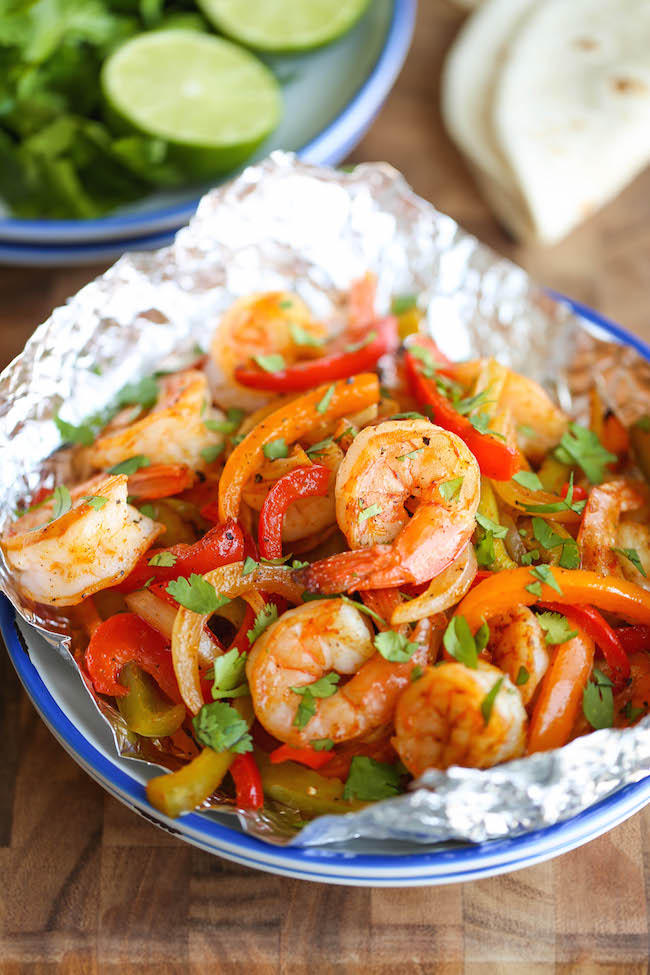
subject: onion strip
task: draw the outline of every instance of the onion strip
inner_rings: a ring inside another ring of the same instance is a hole
[[[419,596],[396,607],[391,616],[391,625],[395,626],[423,619],[442,612],[458,602],[468,591],[476,575],[478,567],[474,548],[471,541],[456,559],[441,573],[431,581],[427,590]]]

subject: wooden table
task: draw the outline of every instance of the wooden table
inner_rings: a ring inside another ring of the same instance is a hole
[[[648,885],[650,881],[650,809],[600,839],[555,861],[498,878],[441,888],[406,890],[347,889],[278,878],[229,864],[175,840],[108,797],[61,749],[35,714],[4,654],[0,654],[0,688],[3,758],[0,798],[0,973],[144,973],[247,973],[392,973],[399,970],[448,975],[464,972],[500,975],[558,972],[645,973],[648,969]],[[459,158],[442,131],[438,111],[438,66],[460,19],[443,0],[422,0],[414,46],[401,78],[370,133],[351,157],[353,161],[386,159],[401,170],[419,192],[474,233],[533,272],[542,282],[586,301],[649,339],[646,286],[650,276],[650,173],[638,180],[620,199],[555,249],[538,252],[517,247],[504,236],[477,194]],[[62,271],[0,270],[0,366],[18,352],[35,326],[59,303],[102,269],[96,267]]]

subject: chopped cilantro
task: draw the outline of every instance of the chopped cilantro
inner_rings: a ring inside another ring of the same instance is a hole
[[[64,485],[60,485],[55,488],[53,494],[54,503],[52,512],[51,521],[55,520],[67,513],[71,508],[71,496],[68,488]]]
[[[174,598],[181,605],[191,611],[203,615],[208,615],[230,602],[229,598],[217,592],[214,587],[199,574],[191,574],[189,579],[181,578],[170,582],[166,588],[166,592]]]
[[[443,637],[443,641],[446,651],[459,662],[473,669],[477,669],[478,655],[486,646],[490,631],[485,623],[474,637],[464,616],[453,616],[446,629]]]
[[[395,796],[401,793],[401,769],[393,765],[379,762],[366,756],[355,756],[351,762],[350,769],[343,793],[343,799],[351,799],[356,798],[363,801],[374,801]]]
[[[401,663],[409,661],[418,648],[418,644],[413,642],[409,642],[406,636],[393,630],[388,630],[376,635],[374,641],[374,645],[381,655],[388,661]]]
[[[478,413],[469,417],[469,419],[472,425],[478,432],[505,441],[506,437],[502,434],[489,428],[490,419],[485,413]]]
[[[557,460],[570,465],[576,464],[581,467],[588,479],[593,483],[599,483],[603,481],[607,464],[614,462],[618,458],[603,447],[598,437],[592,430],[575,423],[571,423],[568,430],[563,435],[559,445],[554,452]]]
[[[496,561],[496,555],[494,547],[494,537],[492,532],[488,531],[475,547],[476,556],[479,567],[484,568],[488,568]]]
[[[215,461],[225,449],[225,443],[213,445],[204,448],[200,451],[202,458],[209,464]]]
[[[314,347],[320,347],[324,345],[325,341],[323,337],[316,336],[297,324],[291,323],[289,327],[290,333],[292,340],[296,345]]]
[[[279,438],[268,443],[263,446],[263,453],[266,458],[270,460],[288,457],[288,449],[284,438]]]
[[[537,436],[537,432],[534,428],[529,425],[525,424],[521,424],[517,426],[517,432],[523,436],[529,439],[533,439]]]
[[[411,682],[415,682],[422,677],[424,672],[422,667],[420,665],[416,665],[412,670],[409,676]]]
[[[436,361],[431,350],[414,343],[408,346],[408,353],[420,361],[422,373],[429,378],[433,378],[436,371],[442,364]]]
[[[75,425],[63,420],[56,414],[53,419],[56,426],[64,442],[81,444],[85,446],[91,446],[95,438],[95,433],[91,425],[84,423],[79,425]]]
[[[232,705],[219,701],[215,701],[204,705],[193,719],[193,725],[196,737],[201,744],[218,752],[230,751],[236,754],[241,754],[253,751],[253,745],[247,722]]]
[[[557,502],[539,505],[524,505],[525,510],[531,513],[552,513],[567,510],[571,510],[578,514],[581,514],[586,504],[585,500],[573,502],[573,481],[574,477],[573,472],[571,472],[568,489],[565,498]]]
[[[540,558],[540,553],[538,549],[534,549],[522,555],[521,560],[521,564],[524,566],[529,566],[536,560]]]
[[[321,699],[331,697],[336,691],[340,676],[334,672],[330,672],[309,685],[295,686],[290,688],[295,694],[300,695],[302,699],[298,707],[293,723],[294,727],[304,728],[316,711],[315,699]]]
[[[415,459],[424,449],[424,447],[420,447],[406,454],[398,456],[396,460],[402,461]]]
[[[358,518],[359,522],[363,522],[381,513],[383,508],[377,503],[373,503],[373,504],[359,512]]]
[[[317,752],[324,751],[329,751],[333,749],[334,745],[334,741],[329,738],[323,738],[321,739],[315,739],[310,742],[311,747]]]
[[[506,537],[508,530],[506,527],[501,525],[479,512],[477,512],[475,516],[477,523],[487,532],[491,532],[494,537],[501,539]]]
[[[525,586],[525,590],[527,591],[537,598],[541,598],[542,593],[541,582],[537,581]]]
[[[630,562],[642,576],[647,578],[647,574],[642,564],[637,550],[633,548],[619,548],[613,547],[612,551],[622,556],[630,561]]]
[[[176,557],[172,552],[166,551],[162,551],[155,554],[152,558],[148,560],[148,565],[152,566],[167,567],[173,567],[176,561]]]
[[[348,596],[343,595],[339,598],[344,602],[352,606],[357,610],[367,615],[372,618],[381,625],[386,626],[386,621],[377,613],[369,607],[362,603],[356,601]]]
[[[242,577],[252,574],[258,567],[259,563],[249,556],[247,556],[244,562],[244,565],[241,573]]]
[[[141,514],[153,520],[156,520],[158,515],[158,509],[153,505],[149,503],[144,503],[139,508]]]
[[[494,684],[488,693],[486,694],[481,703],[481,711],[485,725],[488,725],[493,710],[495,699],[503,684],[504,676],[501,676]]]
[[[371,330],[365,338],[356,343],[347,344],[345,347],[345,352],[350,353],[354,353],[362,349],[372,343],[377,338],[377,334],[376,330]]]
[[[528,681],[530,676],[528,671],[525,666],[521,665],[519,669],[515,679],[515,683],[517,686],[521,686],[525,685]]]
[[[333,442],[333,436],[328,436],[328,437],[314,444],[306,450],[307,456],[315,455],[325,451]]]
[[[100,510],[107,503],[109,499],[105,497],[99,496],[94,496],[83,496],[82,499],[84,501],[92,508],[96,510]]]
[[[419,419],[426,420],[427,418],[424,414],[414,411],[408,411],[391,415],[388,419],[389,421],[398,420],[415,419]]]
[[[417,306],[418,300],[416,295],[409,294],[397,295],[392,298],[391,305],[391,313],[394,315],[399,316],[418,307]]]
[[[158,399],[159,391],[159,386],[157,380],[152,376],[147,376],[136,382],[127,384],[119,391],[116,397],[115,404],[118,407],[137,404],[146,409],[154,405]]]
[[[550,550],[559,546],[563,543],[564,539],[549,526],[547,522],[542,519],[534,516],[532,520],[533,533],[535,538],[544,549]]]
[[[588,683],[583,692],[583,713],[590,725],[596,730],[613,727],[613,694],[611,681],[598,669],[594,668],[592,681]]]
[[[560,567],[568,569],[577,569],[580,565],[580,552],[576,540],[569,538],[564,540],[560,557],[559,562]]]
[[[336,384],[331,384],[326,391],[320,401],[316,404],[315,408],[318,413],[323,414],[328,410],[336,388]]]
[[[265,371],[269,373],[275,373],[285,369],[285,361],[283,356],[279,354],[269,354],[267,355],[258,355],[254,357],[254,361]]]
[[[245,668],[247,657],[247,653],[241,653],[234,647],[221,656],[215,658],[213,665],[205,676],[213,679],[213,686],[211,692],[213,699],[226,698],[233,698],[250,695],[250,691],[246,679]]]
[[[564,643],[577,635],[577,630],[572,630],[570,624],[566,617],[559,613],[551,612],[545,612],[538,615],[537,619],[545,634],[545,642],[552,645]]]
[[[461,476],[439,484],[438,486],[440,493],[446,501],[451,502],[456,501],[458,498],[465,478]]]
[[[254,622],[253,628],[247,631],[248,639],[252,645],[268,627],[270,624],[277,620],[278,616],[278,609],[276,605],[267,603],[257,615]]]
[[[645,709],[641,707],[633,707],[631,701],[628,701],[624,708],[619,711],[626,719],[629,723],[633,723],[645,713]]]
[[[562,595],[562,591],[551,569],[548,565],[541,565],[535,567],[530,570],[531,575],[555,590]]]
[[[131,475],[141,468],[150,466],[151,462],[147,456],[139,454],[125,460],[108,469],[107,473],[114,474],[122,474]]]
[[[530,490],[543,490],[543,485],[537,474],[531,471],[521,471],[513,475],[513,480],[522,486]]]

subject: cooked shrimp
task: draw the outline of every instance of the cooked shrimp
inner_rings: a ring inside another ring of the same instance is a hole
[[[527,606],[515,606],[507,613],[490,619],[490,638],[487,649],[491,652],[493,664],[506,673],[516,687],[525,706],[530,702],[537,687],[548,667],[549,657],[547,646],[542,629],[534,613]]]
[[[28,597],[38,602],[60,606],[76,605],[88,595],[110,586],[132,570],[136,562],[164,530],[163,526],[152,520],[127,503],[127,475],[94,478],[70,492],[73,508],[51,522],[54,501],[50,501],[25,515],[2,538],[1,543],[11,568],[16,574],[20,588]],[[82,498],[90,495],[107,500],[100,506],[93,506]]]
[[[252,390],[237,383],[234,377],[235,369],[256,356],[274,354],[282,356],[286,365],[290,365],[301,359],[321,354],[327,333],[323,325],[314,321],[309,310],[298,296],[289,292],[254,293],[235,301],[222,317],[212,339],[211,354],[215,375],[214,397],[225,406],[236,406],[252,410],[269,400],[269,394]]]
[[[209,429],[210,421],[222,421],[226,419],[222,412],[208,405],[210,399],[205,374],[196,370],[187,370],[160,378],[160,389],[157,403],[145,417],[121,428],[109,427],[88,450],[86,455],[93,469],[106,469],[139,454],[145,455],[152,464],[181,464],[196,470],[204,470],[208,462],[201,452],[224,443],[224,435]]]
[[[408,663],[390,663],[375,649],[371,628],[366,617],[352,606],[337,599],[309,603],[286,612],[262,634],[253,646],[246,667],[255,713],[267,731],[280,740],[296,746],[305,745],[316,739],[329,738],[338,742],[362,736],[391,720],[397,698],[408,682],[413,666],[426,662],[427,648],[423,642]],[[328,698],[313,697],[314,714],[302,728],[295,725],[299,706],[306,698],[292,690],[305,688],[331,672],[352,677]]]
[[[418,776],[428,769],[446,769],[453,765],[478,768],[486,768],[523,755],[526,741],[527,716],[520,696],[508,677],[495,667],[480,661],[476,670],[456,662],[445,662],[426,670],[422,677],[410,684],[399,699],[395,715],[395,735],[392,742],[403,763],[414,776]],[[482,707],[487,695],[500,679],[502,683],[496,694],[486,723]]]
[[[322,497],[311,497],[297,500],[287,509],[282,526],[282,541],[289,543],[320,533],[336,524],[335,495],[335,482],[338,469],[343,458],[343,453],[334,442],[324,447],[313,457],[313,461],[328,468],[331,472],[327,495]],[[243,492],[243,499],[254,511],[260,511],[271,487],[281,476],[300,466],[311,465],[312,459],[300,448],[295,448],[292,458],[282,459],[267,462],[254,478],[248,483]]]
[[[429,581],[445,569],[465,547],[475,527],[475,515],[480,497],[480,474],[475,458],[461,439],[423,419],[388,421],[363,429],[352,443],[339,469],[336,482],[336,505],[337,521],[352,550],[330,558],[299,571],[297,578],[312,591],[327,593],[382,588]]]
[[[633,483],[623,479],[619,479],[596,486],[591,489],[578,534],[577,540],[581,555],[582,568],[596,572],[603,576],[614,575],[621,575],[618,556],[612,549],[618,546],[617,535],[621,513],[638,509],[643,503],[643,497]]]

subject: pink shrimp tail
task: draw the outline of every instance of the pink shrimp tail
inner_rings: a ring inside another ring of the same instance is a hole
[[[293,573],[294,580],[312,592],[327,595],[388,587],[393,587],[414,581],[412,574],[399,565],[395,565],[395,553],[390,545],[377,545],[369,548],[345,552],[331,556]]]

